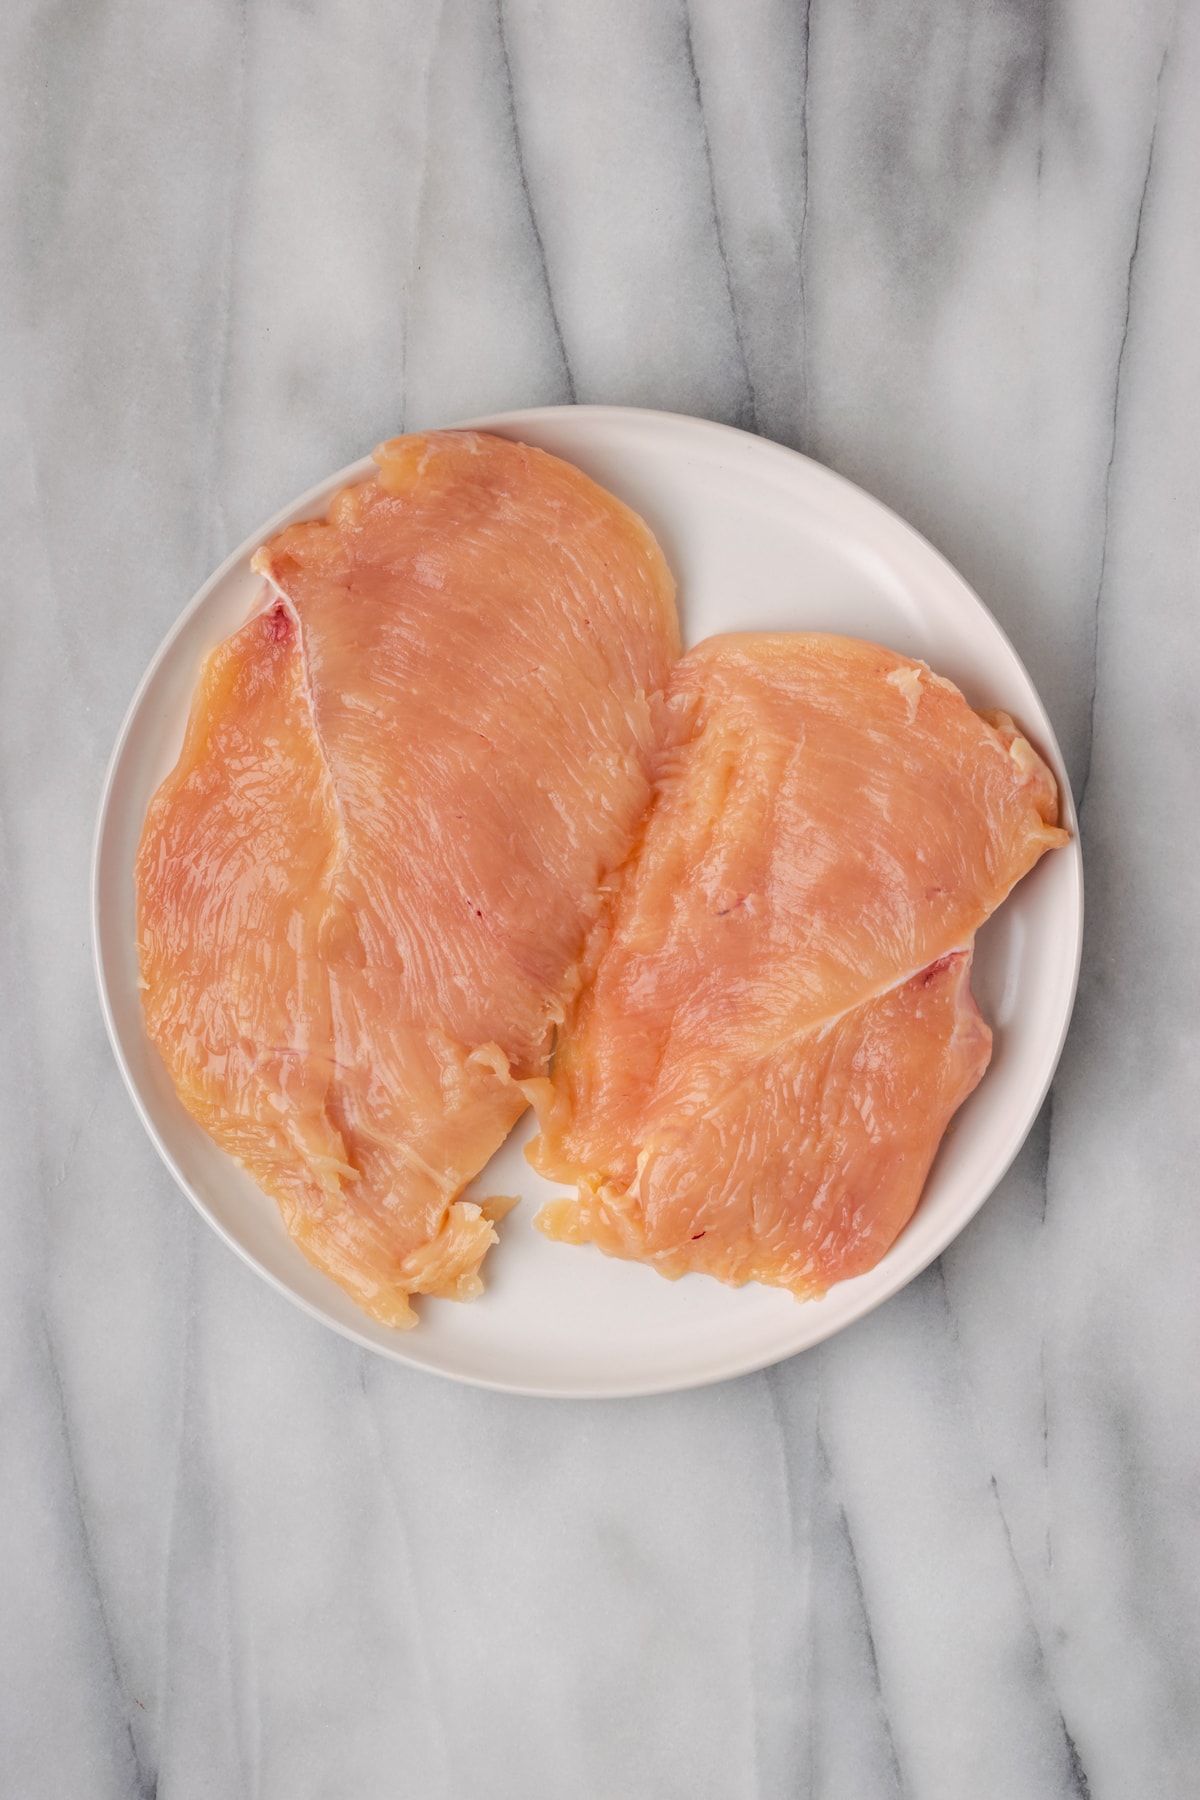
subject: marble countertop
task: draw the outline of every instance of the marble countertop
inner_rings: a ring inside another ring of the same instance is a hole
[[[1200,1166],[1197,737],[1200,474],[1200,7],[1157,0],[955,0],[890,7],[828,0],[198,0],[189,7],[20,0],[0,22],[4,605],[0,687],[2,1030],[0,1162],[0,1793],[25,1797],[484,1796],[488,1800],[887,1800],[1186,1800],[1200,1756]],[[139,672],[185,600],[223,553],[289,497],[400,428],[569,399],[657,406],[734,422],[810,452],[897,508],[959,565],[1016,641],[1054,717],[1081,804],[1090,909],[1079,1007],[1052,1096],[1010,1177],[937,1266],[866,1322],[766,1374],[686,1395],[623,1403],[535,1403],[476,1392],[372,1359],[305,1318],[235,1260],[176,1193],[133,1114],[107,1046],[93,992],[86,906],[91,827],[105,760]]]

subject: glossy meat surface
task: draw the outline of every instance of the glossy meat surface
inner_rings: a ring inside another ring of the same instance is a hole
[[[378,478],[340,493],[325,521],[286,528],[255,559],[278,598],[209,659],[179,764],[151,802],[138,857],[139,936],[147,1025],[190,1112],[275,1195],[295,1241],[372,1315],[395,1326],[413,1322],[410,1294],[473,1295],[496,1211],[457,1197],[506,1136],[526,1102],[517,1082],[543,1073],[607,873],[625,858],[648,799],[655,701],[678,649],[672,578],[645,525],[576,469],[540,452],[480,433],[447,433],[395,440],[377,452]]]
[[[699,1268],[735,1284],[757,1278],[811,1294],[875,1264],[912,1214],[946,1123],[987,1067],[990,1039],[967,985],[973,933],[1044,851],[1063,841],[1051,773],[1006,717],[980,718],[953,687],[919,664],[870,644],[820,634],[712,638],[680,661],[671,680],[657,796],[642,840],[589,952],[593,972],[556,1055],[553,1078],[532,1087],[543,1127],[529,1154],[543,1174],[578,1184],[578,1198],[546,1207],[538,1221],[549,1234],[650,1261],[666,1275]]]

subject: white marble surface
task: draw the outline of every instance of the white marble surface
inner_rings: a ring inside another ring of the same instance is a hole
[[[1196,772],[1200,483],[1200,7],[1192,0],[499,0],[10,1],[0,21],[3,558],[0,1149],[0,1791],[6,1796],[402,1796],[546,1800],[887,1800],[1184,1800],[1200,1791],[1200,1268]],[[743,423],[828,461],[907,514],[964,569],[1017,641],[1055,718],[1082,802],[1090,910],[1080,1005],[1053,1096],[1010,1178],[938,1266],[868,1322],[763,1377],[659,1401],[573,1405],[503,1400],[373,1361],[308,1321],[237,1263],[172,1190],[120,1089],[93,997],[85,917],[89,834],[105,758],[138,673],[184,600],[225,550],[292,494],[400,427],[569,398],[662,406]]]

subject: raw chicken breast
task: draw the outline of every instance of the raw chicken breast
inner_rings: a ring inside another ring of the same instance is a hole
[[[543,1074],[608,872],[625,859],[648,801],[656,700],[679,648],[671,576],[647,527],[575,468],[536,450],[473,432],[398,438],[377,451],[378,478],[341,492],[324,521],[286,528],[255,559],[273,589],[268,608],[214,653],[204,673],[181,759],[150,805],[136,866],[146,1024],[189,1111],[279,1202],[287,1228],[306,1254],[381,1322],[410,1325],[412,1293],[471,1297],[501,1202],[482,1205],[458,1197],[507,1135],[527,1101],[517,1082]]]
[[[543,1130],[528,1154],[546,1176],[578,1184],[577,1198],[548,1205],[537,1220],[547,1234],[649,1262],[669,1276],[700,1269],[733,1284],[758,1279],[812,1295],[875,1264],[911,1216],[948,1119],[984,1073],[991,1039],[968,990],[972,934],[1044,851],[1062,842],[1054,777],[1005,715],[977,716],[954,687],[911,659],[857,640],[799,634],[711,638],[675,666],[657,796],[642,839],[590,949],[591,977],[558,1048],[552,1078],[530,1084]]]

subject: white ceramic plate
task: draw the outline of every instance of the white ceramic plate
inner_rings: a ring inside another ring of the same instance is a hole
[[[133,860],[147,803],[176,759],[202,660],[257,607],[263,586],[248,561],[262,540],[290,521],[323,515],[334,491],[372,471],[366,459],[334,475],[268,522],[203,585],[160,648],[136,693],[113,754],[98,819],[93,881],[94,943],[100,995],[116,1056],[145,1127],[176,1180],[216,1231],[272,1284],[347,1338],[386,1356],[473,1383],[525,1394],[601,1397],[651,1393],[699,1385],[764,1367],[823,1340],[886,1300],[942,1251],[974,1214],[1010,1164],[1038,1111],[1061,1051],[1075,993],[1082,933],[1082,866],[1077,842],[1045,858],[979,936],[973,986],[996,1037],[991,1067],[942,1146],[916,1216],[879,1266],[811,1303],[755,1285],[734,1292],[698,1275],[670,1284],[647,1268],[605,1259],[597,1250],[550,1243],[531,1226],[538,1204],[558,1190],[531,1172],[521,1152],[530,1124],[517,1130],[478,1182],[482,1191],[522,1194],[485,1266],[487,1293],[472,1304],[425,1300],[416,1330],[395,1333],[370,1321],[290,1243],[271,1202],[187,1115],[144,1031],[137,984]],[[866,637],[925,660],[959,685],[973,705],[1009,709],[1050,762],[1061,784],[1066,824],[1076,827],[1058,745],[1030,678],[996,622],[956,572],[910,527],[850,483],[806,458],[739,431],[686,417],[608,407],[564,407],[506,414],[473,423],[567,457],[637,510],[654,530],[677,576],[685,643],[731,629],[819,629]]]

